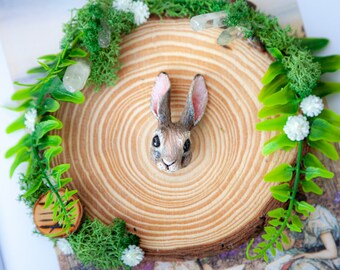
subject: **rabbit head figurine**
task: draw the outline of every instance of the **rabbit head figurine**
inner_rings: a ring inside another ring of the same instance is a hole
[[[179,121],[174,123],[171,120],[170,98],[171,86],[167,73],[161,72],[156,78],[151,97],[151,111],[158,120],[158,126],[153,135],[151,143],[151,158],[158,168],[166,172],[171,173],[185,167],[190,163],[192,156],[191,149],[190,132],[199,122],[204,114],[208,99],[208,95],[205,80],[203,76],[199,74],[195,76],[191,84],[187,98],[186,104]]]

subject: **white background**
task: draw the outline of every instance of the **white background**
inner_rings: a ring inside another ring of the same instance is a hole
[[[41,55],[57,52],[59,47],[59,42],[62,36],[62,23],[67,21],[70,17],[70,9],[82,6],[86,0],[43,0],[33,0],[27,1],[21,0],[0,0],[0,105],[16,105],[9,100],[14,90],[12,81],[25,79],[25,71],[35,65],[36,58]],[[19,114],[0,108],[0,225],[0,257],[3,261],[4,269],[11,270],[25,270],[59,269],[57,259],[52,244],[46,238],[36,236],[32,234],[34,226],[28,209],[16,200],[19,193],[17,182],[17,174],[10,180],[8,174],[12,160],[4,160],[4,154],[9,147],[17,143],[18,139],[23,136],[24,132],[17,132],[9,136],[4,133],[6,128]],[[319,1],[315,0],[298,0],[299,7],[307,36],[326,37],[331,41],[327,49],[319,54],[340,54],[340,1],[336,0]],[[340,95],[334,95],[328,100],[330,107],[340,113]],[[340,81],[340,71],[331,75],[327,74],[327,80]],[[0,270],[3,266],[0,259]],[[16,171],[22,171],[23,166]]]

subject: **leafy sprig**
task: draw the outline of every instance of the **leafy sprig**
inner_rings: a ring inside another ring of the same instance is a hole
[[[283,244],[288,244],[289,240],[283,232],[287,229],[296,232],[301,232],[303,225],[297,213],[307,217],[315,208],[306,202],[297,200],[296,195],[299,188],[306,192],[311,192],[321,196],[324,191],[312,180],[318,177],[333,178],[334,174],[326,169],[319,159],[314,155],[310,153],[303,154],[303,148],[304,144],[319,151],[330,158],[335,160],[339,157],[332,142],[340,142],[340,116],[328,109],[324,109],[317,117],[308,117],[310,128],[309,134],[305,141],[292,142],[282,130],[289,116],[296,115],[299,111],[299,105],[305,93],[299,93],[293,90],[290,83],[292,79],[282,63],[284,59],[283,54],[278,48],[271,48],[267,50],[276,60],[269,67],[262,81],[264,86],[257,98],[265,105],[258,113],[259,118],[268,118],[256,125],[257,129],[261,131],[276,131],[280,133],[265,143],[262,151],[265,156],[280,150],[288,151],[297,148],[297,156],[295,168],[288,164],[280,164],[264,176],[264,181],[280,183],[270,188],[273,197],[283,203],[288,203],[288,209],[278,208],[267,213],[269,218],[268,225],[264,229],[265,233],[261,236],[263,240],[252,251],[253,255],[250,254],[254,240],[251,240],[247,247],[246,254],[248,259],[255,259],[262,258],[268,262],[268,252],[271,252],[275,257],[276,249],[283,251]],[[337,84],[319,82],[312,90],[312,94],[322,97],[338,92]],[[320,63],[320,70],[334,71],[340,67],[335,60],[338,56],[332,56],[316,60]],[[324,39],[301,39],[300,43],[314,49],[319,49],[327,44]]]
[[[53,130],[62,128],[62,122],[49,114],[58,110],[60,106],[58,101],[66,101],[76,103],[82,103],[84,99],[82,92],[71,93],[65,89],[60,78],[64,73],[66,68],[76,62],[72,60],[75,57],[86,57],[87,53],[76,46],[78,38],[75,38],[70,47],[66,47],[59,53],[55,55],[47,55],[39,58],[39,67],[29,70],[29,73],[37,73],[46,75],[38,79],[36,83],[28,84],[16,84],[27,87],[16,92],[12,97],[13,100],[19,100],[23,102],[14,110],[19,111],[33,109],[37,111],[38,120],[32,133],[24,135],[17,144],[9,149],[6,154],[6,158],[16,156],[10,170],[11,177],[15,170],[22,162],[29,162],[28,168],[26,173],[20,177],[20,182],[21,188],[24,192],[21,196],[28,206],[32,207],[40,195],[48,191],[47,198],[45,202],[45,208],[50,207],[53,211],[53,220],[64,227],[63,233],[68,232],[75,222],[76,217],[75,208],[72,208],[68,199],[78,191],[66,189],[62,196],[59,194],[59,190],[67,185],[73,179],[69,178],[61,178],[62,174],[66,172],[70,166],[69,164],[62,164],[51,168],[51,162],[54,157],[62,152],[61,137],[47,134]],[[20,129],[25,128],[25,114],[23,114],[7,128],[7,134]]]

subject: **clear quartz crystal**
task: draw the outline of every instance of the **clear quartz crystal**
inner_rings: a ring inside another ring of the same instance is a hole
[[[217,40],[217,43],[222,46],[225,46],[229,44],[234,40],[238,38],[242,38],[243,36],[243,31],[242,27],[229,27],[221,33]]]
[[[224,26],[223,22],[227,15],[225,11],[220,11],[222,12],[219,12],[204,14],[192,17],[190,21],[191,28],[195,31],[198,31],[203,30],[209,28],[216,28]]]
[[[78,63],[68,66],[65,72],[63,79],[63,84],[66,89],[71,92],[75,92],[83,89],[90,74],[90,66],[88,62],[84,59],[76,59],[78,60],[74,60]]]
[[[102,21],[101,23],[102,29],[98,34],[98,43],[101,48],[106,48],[110,45],[111,39],[111,31],[108,25],[105,21]]]

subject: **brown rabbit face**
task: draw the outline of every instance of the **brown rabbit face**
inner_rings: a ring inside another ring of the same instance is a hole
[[[202,75],[196,75],[191,85],[184,110],[179,121],[175,123],[171,121],[170,98],[170,89],[171,91],[169,76],[165,73],[161,73],[156,77],[156,81],[153,90],[151,100],[151,110],[158,120],[158,127],[153,135],[151,143],[151,159],[157,166],[161,170],[171,173],[185,167],[190,163],[192,156],[191,149],[190,132],[192,128],[198,124],[204,113],[207,104],[208,96],[205,81]]]
[[[190,132],[183,128],[180,123],[172,124],[172,128],[163,127],[157,129],[154,134],[151,144],[151,157],[153,161],[159,169],[169,173],[174,172],[180,169],[186,167],[190,163],[192,155],[191,150]]]

